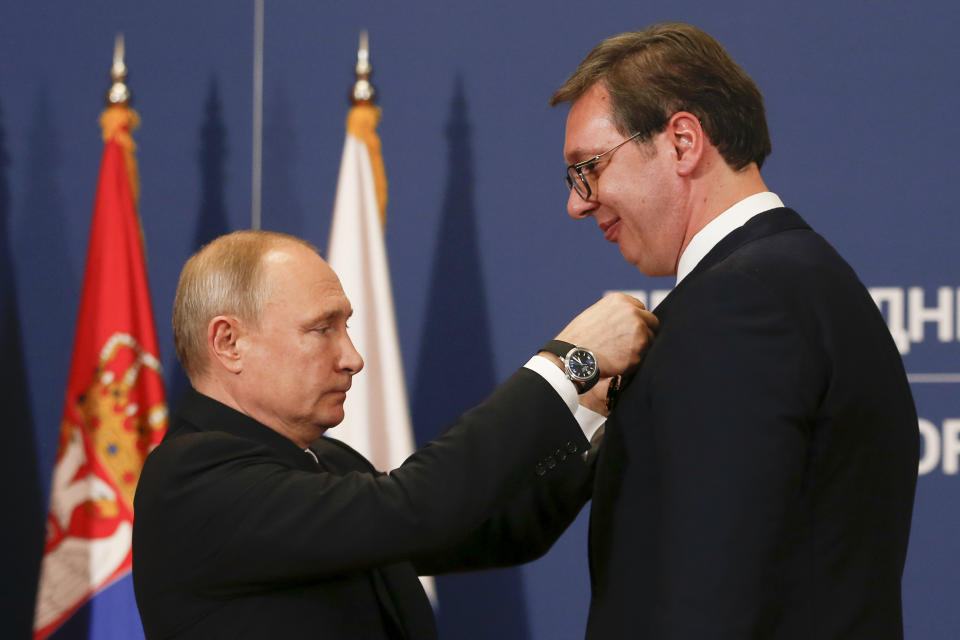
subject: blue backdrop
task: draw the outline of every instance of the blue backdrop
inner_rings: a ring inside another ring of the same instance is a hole
[[[565,216],[562,150],[565,109],[548,108],[545,101],[595,43],[607,36],[664,19],[688,20],[715,35],[754,78],[765,95],[774,151],[763,171],[768,185],[833,243],[871,287],[901,348],[919,408],[924,448],[904,590],[907,638],[918,640],[953,639],[960,624],[956,584],[960,569],[960,477],[960,264],[956,258],[957,222],[947,200],[956,176],[960,4],[944,2],[706,2],[702,0],[561,2],[550,0],[475,3],[275,2],[266,5],[265,49],[263,225],[326,245],[359,29],[370,30],[375,85],[384,114],[380,129],[390,190],[387,235],[401,341],[419,442],[423,441],[514,369],[573,315],[609,289],[638,290],[652,296],[673,282],[642,277],[591,225],[578,225]],[[44,515],[58,434],[101,146],[97,117],[102,108],[115,32],[125,32],[130,85],[143,125],[136,135],[142,182],[141,210],[153,299],[170,398],[183,388],[168,321],[178,270],[197,244],[221,232],[250,226],[253,3],[223,0],[135,3],[1,0],[0,11],[0,374],[6,412],[2,444],[1,620],[5,637],[27,637],[42,544]],[[546,558],[519,569],[445,579],[439,584],[443,638],[561,639],[582,637],[589,594],[585,512]]]

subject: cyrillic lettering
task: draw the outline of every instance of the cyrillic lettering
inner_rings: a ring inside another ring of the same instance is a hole
[[[960,419],[946,419],[943,424],[943,428],[941,444],[943,458],[943,474],[954,475],[958,473],[958,466],[960,466]]]
[[[918,420],[919,430],[923,442],[922,455],[919,462],[918,471],[918,475],[924,475],[934,470],[938,465],[940,461],[940,433],[936,426],[931,422],[922,418]]]
[[[655,308],[670,294],[672,290],[661,290],[653,290],[651,294],[651,300],[652,304],[651,309]]]
[[[910,287],[908,291],[908,299],[909,311],[908,315],[909,337],[912,342],[918,343],[924,341],[924,331],[926,323],[934,322],[938,325],[937,335],[940,342],[950,342],[953,338],[953,290],[949,287],[938,287],[937,292],[937,304],[933,307],[925,307],[924,289],[920,287]]]

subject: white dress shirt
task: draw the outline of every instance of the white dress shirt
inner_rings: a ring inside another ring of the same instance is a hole
[[[750,196],[738,202],[712,220],[694,236],[679,258],[677,269],[677,285],[681,282],[711,250],[717,244],[730,233],[743,225],[749,220],[760,213],[785,206],[780,198],[772,192],[762,192]]]

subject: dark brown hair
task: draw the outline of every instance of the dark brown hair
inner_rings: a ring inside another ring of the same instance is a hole
[[[589,53],[573,74],[550,99],[550,105],[575,101],[597,82],[602,82],[612,98],[612,118],[617,129],[626,136],[642,131],[637,141],[646,141],[662,130],[672,113],[687,111],[699,118],[706,134],[730,167],[739,170],[754,162],[760,167],[771,149],[762,96],[754,82],[715,39],[698,28],[682,23],[660,23],[640,31],[625,33],[606,39]]]

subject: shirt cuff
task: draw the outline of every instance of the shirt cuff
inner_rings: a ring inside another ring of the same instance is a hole
[[[523,366],[537,373],[547,381],[565,403],[573,416],[577,421],[586,438],[589,441],[600,425],[604,423],[605,417],[589,409],[580,406],[575,386],[557,366],[554,362],[542,356],[535,355]]]
[[[574,416],[578,423],[586,438],[593,444],[593,439],[598,430],[606,421],[606,417],[588,408],[579,405]]]

